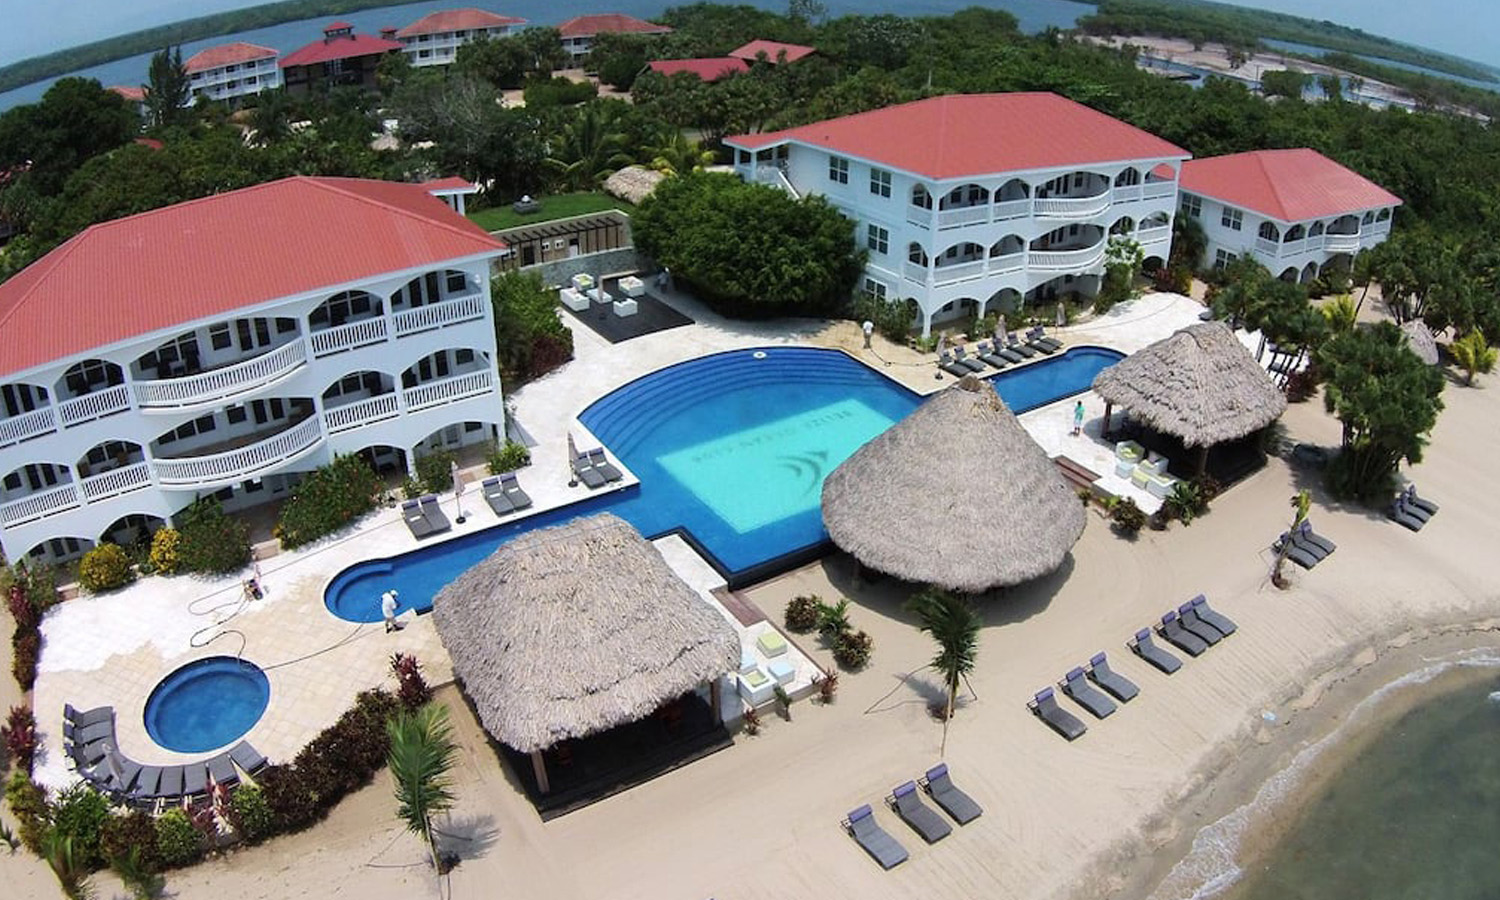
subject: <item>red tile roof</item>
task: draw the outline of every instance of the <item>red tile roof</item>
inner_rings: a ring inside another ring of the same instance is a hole
[[[1399,198],[1367,179],[1311,149],[1293,149],[1256,151],[1189,161],[1184,164],[1180,181],[1181,189],[1206,196],[1286,222],[1337,215],[1402,203]]]
[[[1167,157],[1187,158],[1188,152],[1144,131],[1053,93],[1007,93],[941,96],[779,131],[726,138],[726,144],[750,150],[788,141],[800,142],[932,179],[945,179],[1031,169]]]
[[[336,37],[313,42],[282,58],[279,65],[283,68],[316,64],[341,59],[399,51],[404,47],[400,42],[368,35],[356,34],[346,37]]]
[[[396,36],[405,37],[426,34],[448,33],[463,30],[478,30],[524,24],[526,19],[503,16],[484,10],[469,8],[434,12],[399,30]]]
[[[431,192],[441,191],[448,192],[456,191],[475,192],[479,189],[477,185],[459,176],[449,176],[441,178],[428,180],[420,183],[421,187]]]
[[[0,377],[175,326],[281,298],[332,287],[365,278],[503,250],[503,245],[417,184],[298,176],[168,207],[90,227],[0,285]]]
[[[164,149],[164,144],[161,140],[147,137],[137,137],[134,141],[135,144],[143,146],[149,149],[158,151]]]
[[[128,101],[137,103],[144,102],[146,96],[146,92],[144,88],[139,86],[112,86],[106,89],[115,93]]]
[[[783,52],[787,63],[794,62],[816,52],[815,47],[765,40],[754,40],[730,52],[730,56],[749,61],[755,61],[762,52],[770,63],[778,63]]]
[[[183,64],[187,72],[194,73],[232,64],[236,64],[276,56],[278,51],[274,49],[244,42],[235,42],[207,48],[195,54]]]
[[[696,75],[705,82],[711,82],[728,75],[747,72],[750,66],[743,60],[731,57],[669,60],[659,60],[649,63],[649,67],[652,71],[668,76],[680,73],[690,73]]]
[[[562,23],[558,29],[562,37],[588,37],[602,33],[640,33],[661,34],[670,33],[674,30],[668,26],[660,25],[618,13],[609,13],[579,16]]]

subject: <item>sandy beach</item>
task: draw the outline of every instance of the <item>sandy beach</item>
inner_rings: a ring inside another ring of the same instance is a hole
[[[951,725],[946,758],[956,781],[986,808],[983,817],[927,847],[890,812],[878,809],[878,821],[911,850],[910,862],[884,873],[838,828],[846,811],[881,798],[937,761],[942,728],[926,711],[941,689],[926,667],[934,648],[901,607],[906,588],[858,577],[848,559],[835,555],[744,592],[776,622],[787,599],[802,593],[851,598],[853,624],[875,638],[870,667],[842,675],[836,703],[794,703],[789,722],[769,715],[761,735],[738,735],[735,746],[577,812],[541,823],[454,689],[443,690],[463,746],[446,842],[464,858],[441,887],[424,863],[424,849],[397,825],[387,776],[348,799],[320,826],[168,875],[168,892],[179,898],[417,897],[677,898],[778,898],[830,895],[872,898],[1172,898],[1192,896],[1193,873],[1173,872],[1201,828],[1236,810],[1375,689],[1446,654],[1500,644],[1500,573],[1486,564],[1493,538],[1485,498],[1500,490],[1491,450],[1500,440],[1500,399],[1494,376],[1481,376],[1474,390],[1451,383],[1427,459],[1408,473],[1443,510],[1417,535],[1368,510],[1330,502],[1315,476],[1277,459],[1226,493],[1194,525],[1123,540],[1093,511],[1083,537],[1059,573],[979,600],[985,623],[973,686]],[[1101,649],[1143,692],[1072,745],[1033,719],[1024,700]],[[1168,678],[1131,657],[1122,643],[1135,630],[1201,591],[1239,624],[1238,634]],[[1311,573],[1293,568],[1290,590],[1269,585],[1270,543],[1291,517],[1288,498],[1302,486],[1314,491],[1313,522],[1340,550]],[[0,856],[8,897],[57,896],[46,868],[24,852]],[[1283,420],[1290,440],[1336,445],[1340,427],[1316,401],[1292,406]],[[814,638],[796,636],[796,644],[825,666],[832,657]],[[1245,845],[1248,860],[1275,830],[1263,828]],[[119,893],[117,882],[99,877],[100,897]],[[1342,751],[1331,748],[1311,768],[1326,769]],[[0,702],[17,702],[8,678]]]

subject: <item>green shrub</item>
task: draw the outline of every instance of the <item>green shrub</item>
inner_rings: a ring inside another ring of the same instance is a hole
[[[521,382],[540,377],[568,361],[573,355],[573,334],[557,314],[557,293],[547,288],[537,273],[507,272],[491,279],[491,292],[495,333],[499,367],[513,390],[515,380]]]
[[[117,860],[128,859],[132,851],[136,853],[136,865],[147,872],[157,872],[162,866],[162,860],[157,845],[157,832],[154,819],[146,812],[137,809],[112,815],[105,821],[100,831],[100,851],[114,868]]]
[[[489,474],[496,475],[515,471],[530,464],[531,460],[528,448],[519,442],[508,439],[501,446],[492,443],[488,454],[487,465]]]
[[[34,629],[26,630],[17,629],[13,638],[13,675],[18,685],[25,691],[31,690],[35,683],[37,662],[40,654],[42,640],[39,631]]]
[[[104,796],[87,784],[76,783],[59,794],[53,806],[52,822],[54,831],[71,840],[76,862],[92,870],[102,867],[106,861],[101,851],[102,830],[110,816],[110,806]]]
[[[841,599],[835,604],[829,604],[819,601],[817,605],[817,626],[820,636],[834,645],[840,637],[850,632],[852,627],[848,618],[849,600]]]
[[[881,298],[861,291],[857,296],[852,310],[857,321],[871,321],[879,333],[896,343],[903,344],[909,339],[917,317],[915,305],[905,300]]]
[[[205,848],[204,836],[193,824],[185,810],[180,807],[171,807],[156,820],[157,845],[163,864],[167,867],[179,867],[196,862],[203,856]]]
[[[122,548],[115,544],[106,542],[99,545],[87,552],[82,558],[79,565],[79,584],[88,593],[100,593],[120,588],[132,580],[134,575],[129,557]]]
[[[415,499],[423,496],[426,492],[421,482],[416,479],[408,476],[402,483],[401,490],[402,496],[406,499]]]
[[[178,543],[178,568],[182,571],[215,574],[230,573],[243,568],[250,562],[251,550],[247,524],[225,514],[217,498],[209,497],[200,499],[180,513],[180,539]]]
[[[1131,497],[1116,498],[1117,502],[1113,503],[1110,510],[1110,518],[1115,529],[1120,533],[1126,536],[1135,536],[1146,524],[1146,515]]]
[[[353,707],[344,713],[335,724],[324,730],[299,752],[290,765],[269,767],[257,778],[273,816],[277,831],[295,831],[307,827],[320,819],[346,794],[364,785],[384,765],[389,746],[386,722],[399,708],[399,701],[387,691],[374,690],[360,693]]]
[[[375,508],[383,487],[379,477],[360,457],[353,455],[340,455],[329,464],[317,469],[300,482],[289,500],[283,505],[275,532],[284,548],[291,549],[305,545],[336,531]]]
[[[255,843],[274,833],[274,816],[263,792],[258,786],[251,784],[243,784],[232,793],[229,804],[228,815],[235,829],[245,841]]]
[[[24,846],[34,854],[41,855],[43,847],[42,841],[50,826],[51,809],[44,789],[32,782],[27,772],[18,768],[11,775],[6,785],[5,794],[6,803],[19,825],[19,836]]]
[[[576,82],[560,76],[551,78],[532,78],[527,80],[523,92],[525,107],[531,110],[552,106],[570,106],[585,102],[597,96],[598,86],[590,82]]]
[[[150,546],[149,557],[150,566],[155,572],[165,575],[174,574],[178,571],[181,534],[177,529],[167,526],[158,529],[152,537]]]
[[[865,631],[847,631],[839,636],[833,648],[833,655],[836,661],[846,669],[857,670],[867,665],[873,650],[873,640]]]
[[[454,455],[447,450],[439,448],[417,458],[416,463],[417,478],[426,493],[441,493],[452,489],[453,483],[452,467],[454,462]]]
[[[1192,482],[1178,481],[1165,499],[1163,506],[1170,516],[1179,519],[1185,526],[1189,526],[1204,506],[1198,488]]]
[[[273,765],[263,770],[256,778],[272,816],[274,831],[278,833],[296,832],[308,827],[317,821],[325,809],[319,804],[319,796],[312,786],[310,776],[293,765]]]
[[[819,620],[819,607],[821,602],[819,597],[815,595],[800,595],[789,601],[786,607],[784,616],[786,626],[789,630],[799,633],[806,633],[817,627]]]

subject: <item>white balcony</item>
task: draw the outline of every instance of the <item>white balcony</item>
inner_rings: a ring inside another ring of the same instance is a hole
[[[426,383],[402,391],[409,413],[493,392],[493,373],[487,369],[476,372],[451,377]]]
[[[58,416],[64,427],[72,427],[130,409],[130,395],[126,385],[121,384],[93,393],[70,399],[58,404]]]
[[[379,421],[396,417],[399,413],[398,395],[392,392],[324,410],[323,416],[326,430],[330,434],[346,431]]]
[[[1360,245],[1360,234],[1338,234],[1324,233],[1323,238],[1323,249],[1328,252],[1337,253],[1345,252],[1350,253],[1358,252]]]
[[[1169,180],[1164,182],[1147,182],[1142,187],[1141,199],[1148,200],[1172,197],[1177,193],[1177,183]]]
[[[1285,241],[1280,244],[1279,256],[1292,256],[1305,252],[1310,248],[1308,239],[1304,238],[1293,241]],[[1314,249],[1319,245],[1313,244],[1311,249]]]
[[[472,294],[461,296],[399,312],[394,315],[395,332],[398,338],[419,332],[482,318],[485,314],[483,293],[477,292]]]
[[[386,320],[382,315],[311,333],[308,338],[314,358],[316,358],[385,341],[388,334]]]
[[[985,273],[985,260],[976,261],[935,267],[933,271],[933,285],[944,285],[982,277]]]
[[[1100,262],[1104,255],[1106,242],[1102,241],[1092,247],[1070,250],[1029,250],[1028,263],[1030,269],[1044,271],[1085,269]]]
[[[941,230],[976,224],[984,224],[989,221],[990,209],[986,203],[972,206],[944,210],[940,210],[937,214],[937,228]]]
[[[57,431],[56,417],[53,408],[49,406],[6,419],[0,421],[0,447],[5,447]]]
[[[276,383],[304,366],[308,360],[306,343],[299,339],[271,352],[234,365],[186,377],[136,382],[135,387],[137,402],[143,410],[174,410],[218,402],[261,389]]]
[[[932,229],[933,211],[917,205],[908,205],[906,216],[908,223],[927,229]]]
[[[77,486],[73,484],[66,484],[25,496],[0,505],[0,526],[12,527],[79,506],[80,502]]]
[[[904,271],[905,277],[909,280],[921,284],[927,284],[931,274],[931,270],[923,264],[907,261],[904,265]]]
[[[1073,198],[1066,197],[1050,198],[1038,198],[1033,201],[1035,215],[1039,217],[1068,219],[1089,218],[1106,210],[1111,204],[1111,194],[1107,191],[1093,197]]]
[[[1022,250],[1011,254],[989,257],[987,272],[992,275],[1008,273],[1023,270],[1026,266],[1026,252]]]
[[[1032,202],[1028,197],[1005,201],[999,201],[993,204],[993,217],[995,221],[1000,221],[1026,217],[1030,215],[1032,210]]]
[[[1280,242],[1261,237],[1257,237],[1255,244],[1255,249],[1259,252],[1274,257],[1279,256],[1281,247]]]
[[[1143,185],[1135,184],[1137,185],[1124,185],[1116,186],[1113,190],[1113,203],[1117,204],[1129,202],[1135,202],[1141,200],[1143,196]]]
[[[297,425],[256,443],[226,452],[205,456],[157,460],[155,464],[158,483],[164,486],[180,487],[211,486],[242,480],[291,460],[312,448],[322,439],[321,421],[316,417],[310,417]]]
[[[150,463],[140,462],[82,479],[81,486],[86,502],[93,503],[135,490],[150,486],[151,482]]]
[[[1171,226],[1159,226],[1151,228],[1138,229],[1133,236],[1137,243],[1144,247],[1164,242],[1170,239],[1171,233]]]

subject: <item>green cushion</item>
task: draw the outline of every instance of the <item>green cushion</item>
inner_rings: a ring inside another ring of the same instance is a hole
[[[773,630],[763,633],[757,640],[757,645],[762,652],[768,656],[775,656],[785,653],[787,649],[786,641],[779,632]]]

